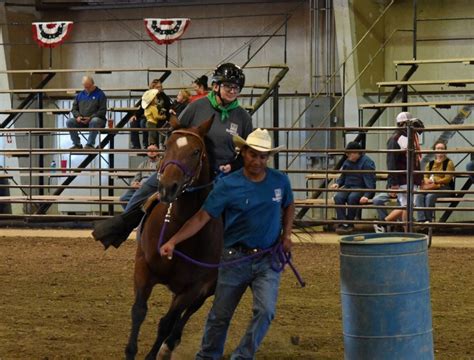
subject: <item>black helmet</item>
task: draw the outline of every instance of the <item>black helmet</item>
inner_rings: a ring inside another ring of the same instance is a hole
[[[225,63],[218,66],[214,71],[211,82],[214,83],[220,84],[224,82],[233,84],[237,85],[242,89],[245,83],[245,76],[241,68],[232,63]]]

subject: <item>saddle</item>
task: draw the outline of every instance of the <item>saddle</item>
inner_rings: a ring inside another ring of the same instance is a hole
[[[148,216],[156,205],[160,202],[160,196],[158,192],[156,192],[147,199],[143,206],[143,211],[145,214],[145,216]]]

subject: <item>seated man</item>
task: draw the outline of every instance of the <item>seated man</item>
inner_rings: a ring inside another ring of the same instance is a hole
[[[84,90],[76,95],[72,109],[73,118],[67,119],[67,128],[103,128],[106,124],[107,100],[105,93],[94,84],[94,79],[90,76],[83,76],[82,83]],[[83,147],[80,140],[78,131],[71,131],[70,134],[73,145],[70,149],[82,149]],[[88,149],[95,149],[95,143],[98,132],[96,131],[91,131],[85,148]]]
[[[147,147],[147,158],[137,166],[141,170],[137,172],[131,183],[132,189],[127,190],[120,198],[120,200],[128,202],[136,191],[140,188],[145,181],[157,170],[158,158],[157,146],[152,144]],[[121,205],[125,210],[126,204]]]
[[[362,153],[362,148],[360,144],[356,142],[348,142],[346,149],[346,159],[343,164],[341,170],[345,171],[348,170],[352,171],[367,170],[375,171],[375,164],[372,159]],[[344,173],[337,179],[335,184],[331,185],[331,189],[339,189],[343,187],[346,189],[376,189],[376,178],[375,173],[355,173]],[[345,192],[338,192],[334,197],[335,205],[353,205],[366,204],[371,197],[375,194],[371,192],[343,191]],[[347,209],[341,207],[336,209],[337,219],[341,222],[337,227],[337,232],[342,233],[351,232],[354,228],[352,224],[345,223],[346,220],[354,220],[357,213],[357,209],[352,207]]]

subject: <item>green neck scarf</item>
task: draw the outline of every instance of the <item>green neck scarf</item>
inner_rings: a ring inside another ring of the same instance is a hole
[[[232,102],[226,106],[225,107],[222,105],[218,103],[217,97],[214,91],[212,91],[208,93],[207,98],[208,98],[210,102],[212,107],[217,110],[221,113],[221,121],[224,122],[228,119],[230,115],[229,113],[233,110],[239,107],[240,107],[240,105],[237,99]]]

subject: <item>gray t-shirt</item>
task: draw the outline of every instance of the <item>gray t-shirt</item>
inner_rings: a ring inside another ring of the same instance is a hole
[[[211,158],[213,168],[217,168],[218,166],[230,163],[234,160],[236,154],[235,150],[235,146],[232,139],[233,135],[238,135],[245,139],[253,130],[251,115],[241,107],[235,109],[229,112],[229,117],[223,122],[221,119],[221,113],[213,108],[206,96],[189,104],[181,114],[179,118],[180,125],[187,128],[192,127],[197,127],[210,118],[215,113],[215,117],[212,125],[207,135],[208,143],[208,151]]]

